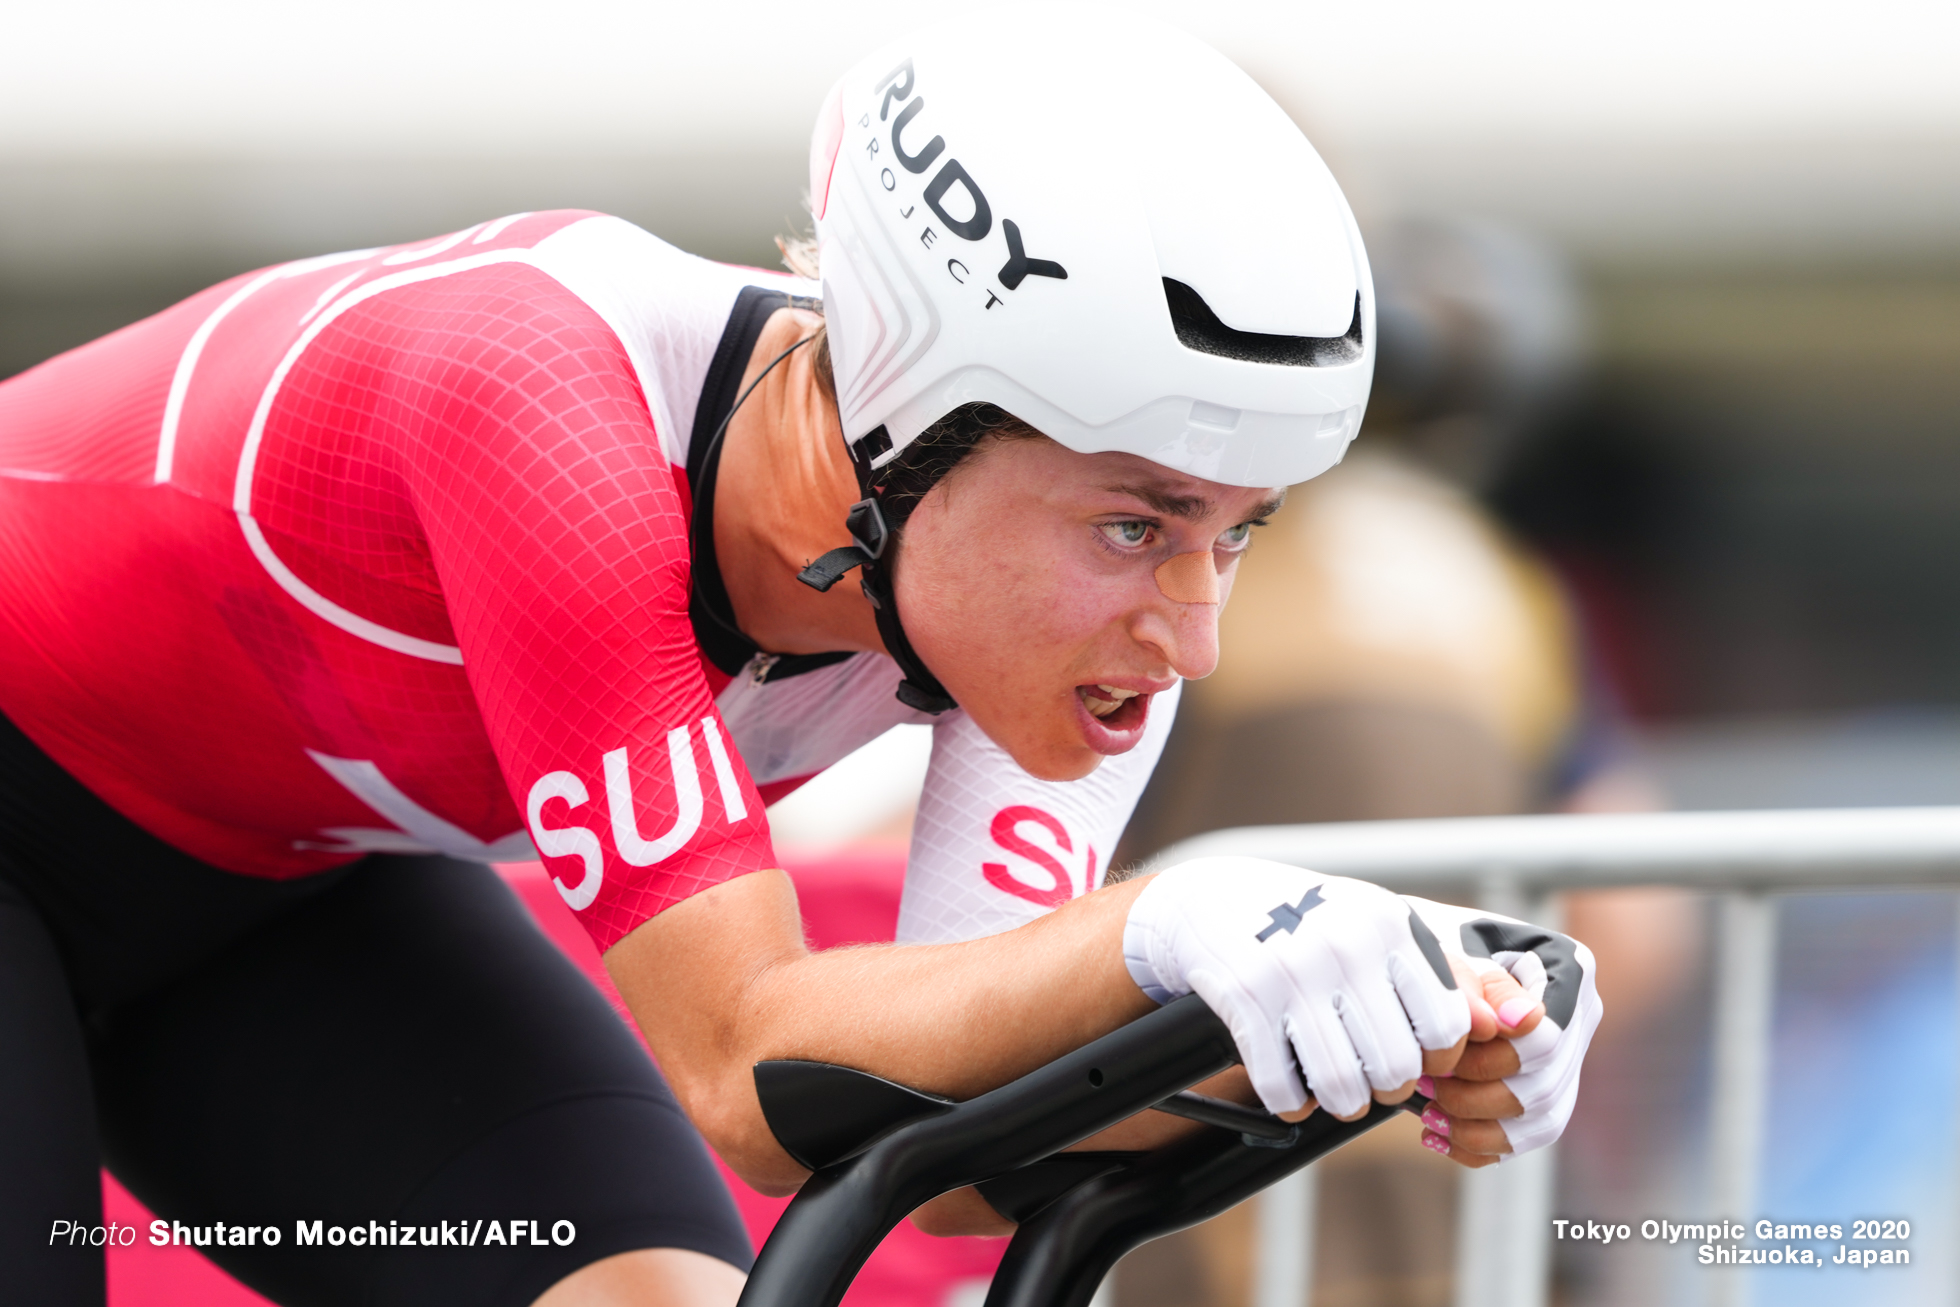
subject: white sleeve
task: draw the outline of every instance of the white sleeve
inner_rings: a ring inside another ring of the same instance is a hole
[[[1153,698],[1144,739],[1131,752],[1107,759],[1089,776],[1074,782],[1045,782],[1028,775],[961,711],[936,724],[931,759],[915,822],[896,936],[899,943],[947,943],[994,934],[1026,923],[1101,885],[1110,857],[1163,750],[1181,693],[1181,684]]]

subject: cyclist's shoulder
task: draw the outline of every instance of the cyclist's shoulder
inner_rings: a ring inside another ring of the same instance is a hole
[[[469,240],[470,246],[483,241],[485,262],[501,258],[517,259],[539,270],[598,309],[632,308],[641,314],[675,320],[672,310],[698,300],[721,319],[743,288],[758,286],[796,296],[815,297],[816,284],[784,272],[720,261],[694,254],[623,218],[589,210],[558,210],[515,215],[484,224]]]
[[[397,304],[444,306],[466,318],[482,304],[506,315],[594,315],[617,337],[645,381],[660,377],[694,391],[745,290],[756,288],[811,303],[821,294],[816,283],[781,272],[718,261],[693,254],[620,217],[585,209],[514,214],[428,241],[376,252],[379,257],[377,292],[388,291]]]
[[[424,320],[439,325],[442,311],[470,314],[484,301],[494,301],[507,313],[581,302],[616,329],[635,328],[634,334],[701,328],[711,321],[716,332],[742,289],[755,284],[795,295],[814,296],[815,284],[781,273],[719,262],[687,252],[624,218],[594,211],[569,209],[510,214],[447,233],[401,244],[308,259],[264,271],[262,276],[286,282],[330,271],[331,292],[319,307],[320,323],[367,303],[379,311],[434,310],[439,316]]]

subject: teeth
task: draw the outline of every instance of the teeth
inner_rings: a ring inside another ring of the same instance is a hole
[[[1119,709],[1126,700],[1139,696],[1140,692],[1099,684],[1095,688],[1108,698],[1100,698],[1085,688],[1077,690],[1089,712],[1099,719],[1107,717]]]

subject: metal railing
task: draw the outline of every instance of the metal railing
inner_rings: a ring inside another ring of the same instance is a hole
[[[1153,867],[1220,853],[1253,856],[1374,881],[1395,890],[1448,898],[1556,928],[1559,893],[1635,885],[1669,885],[1718,895],[1708,1183],[1716,1211],[1746,1220],[1752,1211],[1768,1085],[1776,939],[1775,895],[1790,892],[1960,886],[1960,807],[1593,815],[1338,823],[1240,828],[1194,837],[1158,854]],[[1462,1176],[1455,1278],[1457,1307],[1544,1307],[1550,1290],[1550,1222],[1556,1180],[1552,1148]],[[1313,1167],[1262,1195],[1254,1279],[1254,1307],[1309,1307],[1312,1282]],[[1710,1275],[1711,1307],[1739,1307],[1745,1284],[1734,1271]]]

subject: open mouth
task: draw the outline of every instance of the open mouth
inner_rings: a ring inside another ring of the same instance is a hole
[[[1148,695],[1138,691],[1119,688],[1103,684],[1077,686],[1076,692],[1088,713],[1107,729],[1120,732],[1134,729],[1142,723],[1147,713]]]

